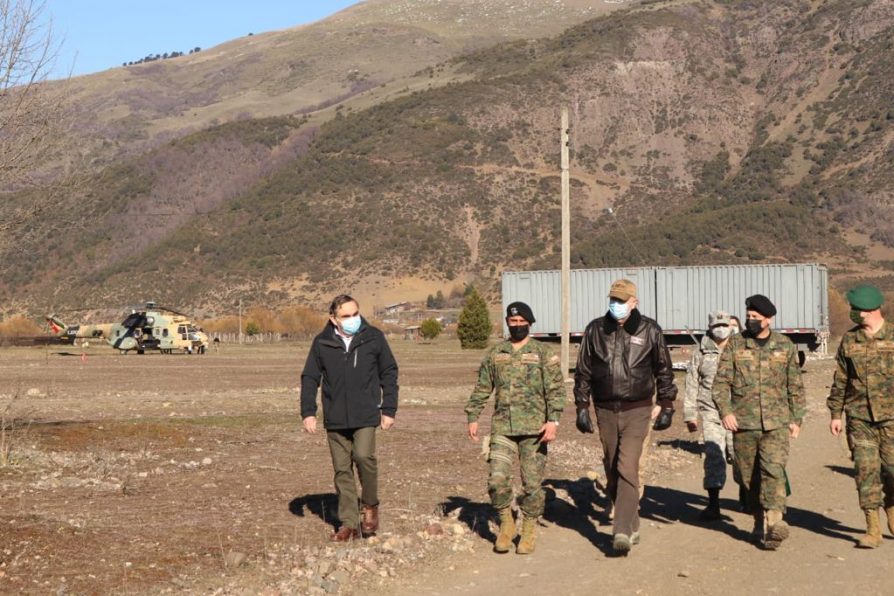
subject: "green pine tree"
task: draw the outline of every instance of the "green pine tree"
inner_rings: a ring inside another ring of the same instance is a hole
[[[491,324],[486,304],[474,288],[465,299],[463,308],[459,316],[457,333],[463,349],[479,349],[487,347],[488,338],[491,332]]]

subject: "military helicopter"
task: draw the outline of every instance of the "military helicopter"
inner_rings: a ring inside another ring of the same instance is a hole
[[[139,354],[144,354],[146,350],[158,350],[166,355],[180,350],[186,353],[205,353],[208,343],[208,336],[189,321],[187,315],[166,307],[156,305],[154,302],[147,302],[144,308],[132,308],[121,323],[110,323],[90,325],[67,326],[55,315],[47,316],[46,320],[52,331],[63,343],[73,344],[78,339],[87,339],[100,338],[105,340],[108,344],[124,353],[134,350]]]

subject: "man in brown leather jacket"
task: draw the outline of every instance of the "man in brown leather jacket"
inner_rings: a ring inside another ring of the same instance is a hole
[[[653,398],[657,391],[657,403],[661,408],[672,411],[677,390],[674,384],[670,356],[660,327],[655,321],[639,313],[635,284],[627,279],[614,281],[609,292],[609,312],[588,324],[578,356],[574,393],[577,409],[587,416],[591,396],[594,403],[607,477],[607,489],[614,505],[613,549],[620,554],[626,554],[639,540],[639,459],[652,416]]]

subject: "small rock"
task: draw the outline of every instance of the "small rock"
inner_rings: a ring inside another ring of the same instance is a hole
[[[690,577],[690,572],[687,570],[682,570],[677,573],[678,578],[679,577],[686,578]]]
[[[338,592],[339,584],[336,582],[328,580],[324,580],[321,586],[326,593],[332,594]]]
[[[343,570],[338,570],[334,572],[329,576],[330,580],[339,584],[347,584],[350,580],[350,575],[347,571]]]
[[[590,470],[586,472],[586,477],[591,481],[595,481],[599,479],[600,477],[597,471],[593,470]]]
[[[461,535],[465,533],[465,530],[462,524],[456,523],[455,524],[451,524],[450,529],[453,534],[457,536]]]
[[[332,566],[330,562],[325,560],[320,562],[317,571],[320,576],[325,576],[332,570]]]
[[[29,388],[26,392],[26,396],[31,397],[36,397],[41,395],[41,392],[39,388],[37,388],[31,387],[33,388]]]
[[[439,536],[444,534],[444,530],[442,525],[438,523],[431,523],[426,529],[426,534],[430,536]]]
[[[226,567],[238,567],[244,563],[247,558],[247,554],[237,551],[230,551],[225,555],[224,560]]]
[[[205,465],[210,465],[212,464],[212,460],[210,457],[206,457],[202,460],[202,464]]]

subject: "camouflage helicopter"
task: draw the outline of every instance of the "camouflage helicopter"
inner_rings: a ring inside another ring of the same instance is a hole
[[[109,344],[123,353],[133,350],[142,355],[147,350],[156,350],[168,354],[178,351],[189,353],[204,353],[208,345],[208,336],[189,321],[187,315],[148,301],[144,308],[133,308],[121,323],[109,323],[90,325],[67,326],[54,315],[46,317],[48,324],[55,336],[65,343],[73,344],[78,339],[102,338]]]

